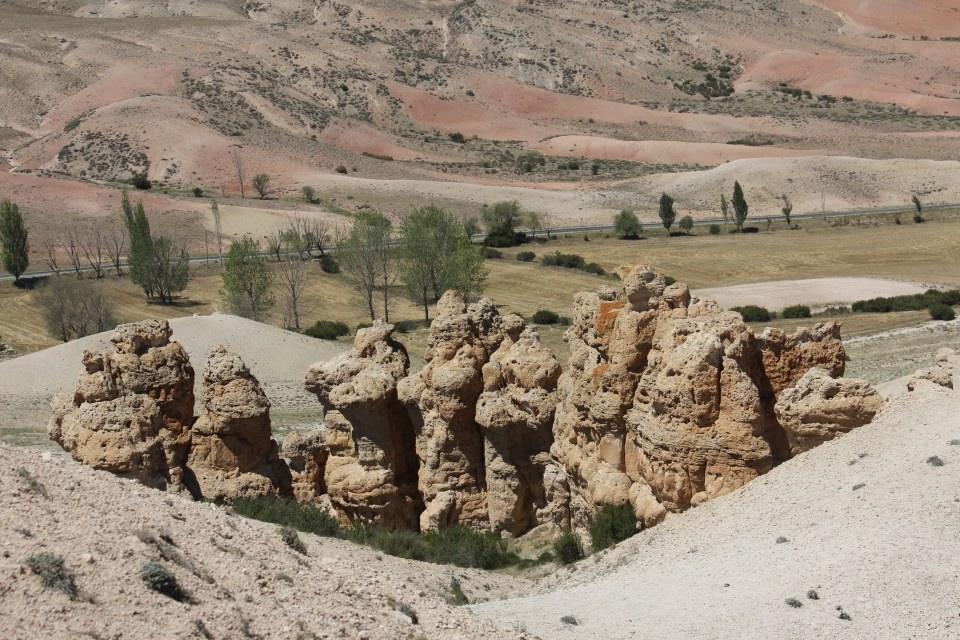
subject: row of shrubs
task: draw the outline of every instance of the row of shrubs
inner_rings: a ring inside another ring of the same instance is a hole
[[[282,498],[260,497],[238,499],[233,506],[234,512],[246,517],[322,536],[339,538],[372,547],[386,554],[407,559],[489,570],[512,566],[523,566],[556,560],[564,564],[574,562],[584,557],[583,545],[575,534],[568,532],[559,537],[552,545],[552,550],[545,552],[535,561],[526,561],[507,549],[505,541],[497,534],[458,526],[421,534],[411,531],[391,531],[378,526],[362,525],[342,527],[323,509]],[[593,552],[600,551],[637,533],[639,527],[629,504],[618,506],[605,506],[600,509],[589,528]]]
[[[823,311],[821,315],[829,316],[845,314],[851,312],[876,313],[927,310],[933,320],[953,320],[956,316],[953,306],[960,305],[960,290],[949,290],[945,291],[929,290],[921,294],[874,298],[853,303],[852,307],[829,307]],[[758,305],[748,305],[731,308],[740,313],[746,322],[767,322],[778,317],[776,313]],[[809,318],[813,315],[807,305],[794,305],[784,308],[780,315],[786,319]]]
[[[593,262],[588,263],[583,257],[577,254],[565,254],[558,251],[551,255],[544,255],[541,259],[541,264],[545,266],[553,266],[580,270],[597,275],[605,275],[606,271],[597,263]]]

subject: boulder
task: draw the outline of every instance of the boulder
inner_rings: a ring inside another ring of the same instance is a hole
[[[137,478],[149,486],[174,491],[197,490],[185,468],[190,444],[190,428],[193,422],[194,372],[185,351],[179,343],[171,341],[172,332],[167,321],[150,320],[118,326],[110,337],[115,350],[99,353],[84,352],[82,358],[85,371],[79,378],[73,398],[59,397],[54,400],[49,435],[79,462],[128,477]]]
[[[831,377],[828,372],[818,368],[814,368],[807,371],[793,387],[784,390],[776,404],[776,414],[787,435],[792,456],[804,452],[853,429],[869,423],[883,406],[883,399],[869,383],[863,380]]]
[[[364,522],[396,529],[417,529],[422,505],[417,490],[417,460],[414,443],[414,429],[404,406],[398,398],[397,382],[408,373],[409,359],[405,348],[392,337],[394,326],[378,320],[373,326],[357,332],[352,350],[328,362],[314,365],[306,375],[306,388],[317,395],[325,411],[323,427],[319,435],[299,443],[300,452],[292,462],[298,467],[297,490],[300,495],[319,495],[325,490],[334,516],[343,523]],[[315,476],[321,468],[323,476],[322,482]]]
[[[960,371],[960,357],[953,348],[942,348],[936,352],[934,366],[923,368],[915,372],[908,380],[907,385],[908,391],[913,391],[923,383],[929,383],[949,389],[955,389],[954,378]]]
[[[222,345],[211,350],[203,375],[203,402],[202,411],[193,426],[188,466],[195,478],[202,498],[214,501],[232,501],[240,497],[286,496],[291,494],[291,479],[289,470],[278,454],[278,445],[272,438],[270,419],[270,403],[259,383],[238,355],[227,351]]]

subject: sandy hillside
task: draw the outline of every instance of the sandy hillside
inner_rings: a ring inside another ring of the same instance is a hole
[[[0,534],[4,541],[0,567],[0,635],[9,640],[44,638],[252,638],[275,639],[309,638],[382,639],[504,639],[521,637],[472,616],[469,611],[446,604],[451,578],[455,576],[469,599],[482,598],[520,588],[522,583],[503,575],[400,560],[350,543],[300,533],[308,554],[303,556],[284,545],[278,527],[235,516],[222,508],[166,494],[82,466],[63,457],[0,445]],[[37,553],[58,553],[74,576],[80,597],[74,602],[61,592],[42,590],[40,578],[22,566],[26,558]],[[144,562],[157,562],[173,573],[194,602],[180,603],[147,589],[138,574]]]
[[[474,610],[505,628],[522,628],[543,637],[599,640],[683,638],[801,639],[956,638],[960,632],[960,540],[955,533],[960,512],[960,393],[930,386],[909,396],[894,399],[876,422],[789,461],[737,491],[684,513],[562,574],[537,595],[479,605]],[[930,456],[939,456],[944,466],[929,465]],[[575,616],[577,625],[561,622],[563,616]],[[794,597],[802,606],[794,609],[785,602]],[[839,619],[842,610],[851,620]]]
[[[316,417],[321,409],[315,398],[303,390],[303,377],[312,363],[330,359],[348,348],[348,343],[318,340],[272,326],[225,314],[172,319],[170,323],[173,330],[173,339],[183,344],[189,355],[197,376],[196,388],[199,402],[201,373],[208,354],[214,346],[221,344],[238,353],[261,382],[273,405],[273,414],[304,411]],[[0,414],[0,436],[24,444],[42,444],[45,440],[43,429],[50,414],[49,400],[56,392],[73,392],[77,378],[82,371],[81,357],[84,350],[94,351],[112,348],[109,342],[110,332],[105,332],[16,358],[0,363],[0,400],[4,401]]]

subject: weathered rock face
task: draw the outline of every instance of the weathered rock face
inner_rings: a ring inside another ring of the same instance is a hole
[[[549,461],[549,451],[552,440],[552,427],[557,399],[556,390],[561,368],[555,357],[541,343],[538,333],[533,329],[524,329],[522,319],[517,316],[505,316],[503,320],[504,339],[482,369],[484,391],[477,400],[476,421],[481,426],[484,439],[485,480],[489,526],[494,532],[507,531],[516,537],[545,520],[550,520],[543,474]]]
[[[951,389],[955,388],[955,379],[960,373],[960,357],[953,348],[942,348],[936,353],[934,366],[922,368],[914,373],[907,382],[908,391],[913,391],[922,384],[929,383]]]
[[[324,433],[322,429],[310,432],[294,431],[287,433],[282,442],[281,455],[287,462],[291,475],[291,485],[294,498],[298,503],[315,504],[322,502],[321,497],[326,494],[325,473],[329,451],[324,445]]]
[[[879,394],[866,381],[857,379],[833,378],[823,369],[814,368],[807,371],[794,386],[783,391],[775,406],[776,414],[786,433],[792,456],[804,452],[853,429],[869,423],[882,407],[883,401]]]
[[[378,322],[372,327],[358,331],[352,351],[326,363],[315,365],[306,376],[306,388],[317,395],[325,410],[322,436],[313,440],[313,446],[302,446],[296,459],[298,494],[319,496],[326,491],[335,516],[342,521],[359,521],[380,524],[387,527],[416,529],[422,507],[417,491],[417,461],[414,444],[414,430],[404,407],[397,398],[397,383],[408,372],[409,360],[405,347],[392,338],[393,325]],[[323,476],[322,485],[316,475],[321,467]]]
[[[260,385],[239,356],[219,346],[210,353],[203,375],[203,408],[193,427],[188,467],[194,475],[202,498],[215,501],[231,501],[237,498],[291,494],[291,477],[286,465],[278,456],[278,445],[272,438],[270,419],[270,403]]]
[[[83,353],[84,372],[80,377],[73,398],[58,397],[54,402],[54,414],[49,427],[49,435],[77,460],[103,470],[138,479],[150,486],[172,490],[194,489],[185,471],[186,459],[190,445],[190,427],[193,421],[194,373],[186,353],[179,343],[169,341],[172,333],[167,321],[147,321],[118,326],[111,339],[115,352]]]
[[[560,380],[561,398],[554,425],[553,457],[559,466],[546,472],[546,489],[562,503],[550,505],[556,521],[577,528],[585,526],[598,505],[631,503],[639,520],[648,526],[659,521],[667,511],[679,511],[734,490],[791,455],[791,442],[775,411],[777,397],[795,385],[813,366],[835,375],[843,374],[844,358],[837,324],[824,324],[789,335],[771,328],[757,338],[736,313],[722,311],[710,300],[693,300],[684,284],[669,285],[651,269],[642,265],[620,271],[623,294],[607,290],[576,295],[573,321],[565,336],[571,351],[569,367]],[[871,401],[850,408],[852,414],[835,416],[845,424],[866,423],[876,411]]]
[[[449,291],[438,301],[436,317],[432,322],[424,369],[400,381],[398,388],[399,398],[405,405],[416,434],[416,452],[420,461],[418,486],[426,508],[420,517],[420,530],[434,530],[455,524],[460,524],[484,529],[489,526],[486,491],[484,438],[475,416],[477,402],[483,390],[482,368],[503,339],[502,321],[493,304],[485,299],[468,306],[459,294]]]

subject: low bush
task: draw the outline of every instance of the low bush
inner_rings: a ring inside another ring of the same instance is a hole
[[[548,325],[557,324],[560,320],[559,315],[551,311],[542,309],[535,312],[532,317],[533,323],[541,325]]]
[[[350,334],[349,328],[345,323],[337,321],[332,321],[322,320],[317,322],[303,331],[304,335],[318,339],[331,340],[335,340],[339,337]]]
[[[304,544],[300,538],[296,530],[290,527],[286,527],[281,528],[281,538],[285,544],[293,550],[303,555],[307,555],[307,550]]]
[[[307,504],[301,504],[289,499],[265,497],[256,498],[238,498],[233,505],[233,510],[238,514],[249,518],[293,528],[305,532],[325,536],[335,536],[340,530],[338,523],[329,515],[327,511]]]
[[[187,600],[187,596],[179,584],[175,576],[162,566],[153,562],[146,562],[141,567],[140,572],[140,576],[147,587],[174,600],[181,602]]]
[[[685,234],[690,234],[694,227],[694,222],[691,216],[687,215],[679,220],[678,226]]]
[[[418,322],[413,320],[402,320],[395,323],[394,326],[395,330],[400,333],[408,333],[414,330],[418,327]]]
[[[520,558],[507,550],[501,538],[490,532],[480,532],[467,527],[455,526],[421,535],[412,531],[389,531],[379,527],[359,525],[344,531],[342,537],[357,543],[372,547],[392,556],[441,564],[449,564],[466,568],[495,569],[516,564]]]
[[[954,320],[956,316],[954,309],[946,304],[936,303],[927,308],[932,319],[946,321]]]
[[[746,227],[742,228],[741,233],[746,234],[755,234],[760,232],[760,229],[757,227]]]
[[[346,166],[342,165],[338,165],[335,170],[338,173],[343,174],[347,174],[348,170]]]
[[[925,222],[925,218],[923,216],[919,214],[915,214],[913,217],[914,222],[918,224],[924,223]]]
[[[616,505],[605,505],[598,511],[589,528],[593,550],[595,552],[605,549],[636,534],[638,530],[637,523],[631,504]]]
[[[708,230],[710,235],[719,235],[721,232],[721,226],[717,224],[711,224]]]
[[[521,251],[516,256],[516,260],[523,262],[529,262],[533,261],[536,257],[536,253],[529,251]]]
[[[791,319],[802,318],[810,318],[812,314],[809,306],[803,305],[792,305],[783,309],[782,313],[782,317]]]
[[[943,304],[949,306],[960,305],[960,290],[955,289],[942,291],[931,289],[921,294],[917,294],[887,297],[880,297],[854,302],[851,309],[856,312],[885,313],[900,311],[914,311],[926,309],[935,304]]]
[[[23,563],[35,574],[41,577],[43,588],[60,591],[65,594],[72,600],[76,600],[78,595],[78,589],[75,582],[74,574],[64,565],[64,560],[61,556],[47,552],[42,552],[28,557]]]
[[[138,173],[133,176],[129,181],[132,186],[139,190],[149,190],[152,185],[151,181],[148,179],[146,173]]]
[[[340,272],[339,264],[333,256],[329,255],[324,255],[320,257],[320,265],[323,272],[331,274],[335,274]]]
[[[605,275],[606,271],[598,263],[592,262],[587,264],[583,267],[583,271],[596,275]]]
[[[546,255],[541,258],[541,263],[545,266],[556,266],[575,269],[583,269],[587,263],[582,256],[575,254],[563,254],[558,251],[551,255]]]
[[[450,140],[458,144],[462,144],[466,142],[466,138],[462,133],[458,132],[454,132],[449,134]]]
[[[582,545],[579,539],[575,533],[569,531],[565,531],[553,542],[553,555],[560,564],[570,564],[584,558],[584,553]]]
[[[768,309],[755,305],[747,305],[745,306],[733,307],[732,310],[740,313],[745,322],[769,322],[774,316]]]
[[[194,197],[198,198],[203,197],[203,189],[199,187],[194,187],[192,190]]]
[[[485,259],[500,259],[504,256],[502,252],[489,246],[481,246],[480,249],[481,256]]]

